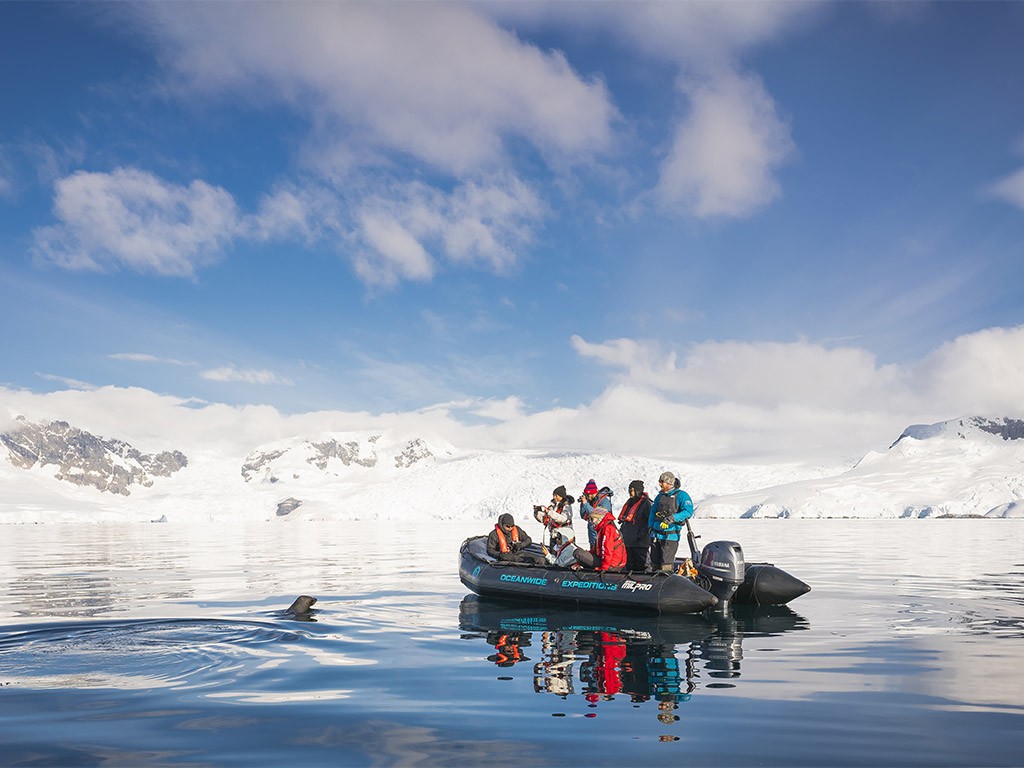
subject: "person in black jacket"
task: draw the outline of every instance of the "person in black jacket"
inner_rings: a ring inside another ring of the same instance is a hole
[[[532,544],[532,540],[526,532],[515,524],[513,516],[507,513],[499,516],[498,522],[488,536],[487,541],[487,551],[489,555],[499,561],[504,562],[544,565],[546,561],[542,555],[526,552],[526,547]]]
[[[640,480],[634,480],[629,485],[629,498],[624,504],[618,518],[622,538],[626,548],[626,571],[645,571],[650,569],[649,554],[650,547],[649,520],[651,501],[644,489],[644,483]]]

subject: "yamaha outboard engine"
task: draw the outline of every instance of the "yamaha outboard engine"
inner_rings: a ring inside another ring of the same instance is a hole
[[[703,548],[697,568],[700,586],[711,592],[719,601],[714,611],[728,611],[733,596],[745,579],[745,564],[741,546],[737,542],[727,541],[713,541]]]

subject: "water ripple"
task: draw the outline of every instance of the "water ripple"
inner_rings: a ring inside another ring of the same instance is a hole
[[[0,633],[0,656],[6,673],[21,685],[39,688],[63,687],[98,688],[204,687],[220,685],[227,677],[236,680],[248,670],[271,667],[295,656],[295,651],[314,637],[312,632],[269,622],[204,619],[149,620],[88,622],[66,622],[8,627]]]

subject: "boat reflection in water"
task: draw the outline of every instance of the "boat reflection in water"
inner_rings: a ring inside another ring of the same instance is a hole
[[[666,616],[581,610],[510,603],[469,595],[460,604],[460,626],[466,639],[484,639],[493,650],[485,658],[500,668],[532,663],[534,692],[554,694],[563,698],[580,694],[592,703],[627,695],[632,702],[658,701],[660,721],[667,723],[679,719],[671,711],[702,687],[731,687],[741,673],[743,637],[767,637],[810,628],[807,620],[786,606],[734,606],[730,614],[708,617],[698,614]]]

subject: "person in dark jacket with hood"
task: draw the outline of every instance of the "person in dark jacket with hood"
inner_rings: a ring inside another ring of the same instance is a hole
[[[499,516],[498,522],[488,536],[487,541],[487,551],[489,555],[499,561],[503,562],[545,565],[544,556],[524,551],[533,542],[526,532],[515,524],[513,516],[507,513]]]
[[[649,571],[649,553],[651,544],[649,524],[651,501],[644,489],[644,483],[640,480],[634,480],[629,485],[629,497],[623,505],[618,517],[620,531],[626,550],[627,559],[625,568],[629,571]]]

